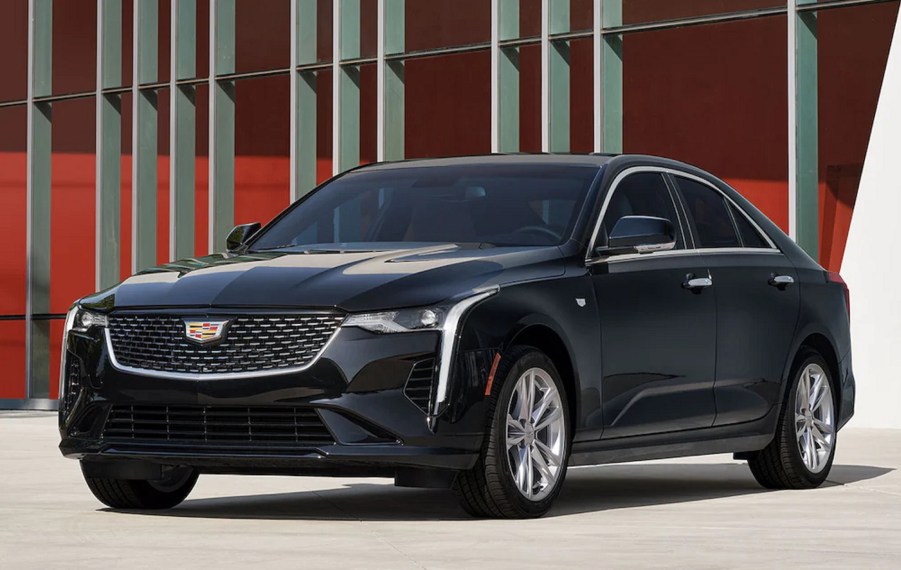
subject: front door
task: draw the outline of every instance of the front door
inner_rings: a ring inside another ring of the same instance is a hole
[[[618,255],[593,259],[588,263],[598,304],[601,330],[602,399],[604,419],[603,439],[710,427],[716,415],[713,388],[715,370],[716,306],[707,268],[701,256],[686,247],[682,221],[662,173],[647,171],[628,175],[612,188],[613,194],[608,198],[595,245],[605,246],[607,233],[619,218],[630,214],[668,218],[677,229],[676,249],[654,253]]]

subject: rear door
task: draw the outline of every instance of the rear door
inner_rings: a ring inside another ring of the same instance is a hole
[[[706,427],[712,424],[715,412],[713,389],[715,366],[715,302],[713,292],[706,287],[686,288],[688,280],[709,277],[701,256],[694,252],[683,235],[681,215],[663,174],[654,170],[638,170],[615,181],[602,210],[594,246],[604,246],[609,231],[622,216],[643,215],[669,219],[678,230],[675,250],[641,254],[629,254],[589,259],[588,264],[599,308],[601,334],[602,392],[604,427],[603,438],[643,435]]]
[[[765,415],[780,397],[781,378],[795,330],[799,308],[798,276],[792,264],[739,207],[711,185],[701,179],[685,175],[673,175],[672,179],[679,190],[695,243],[711,273],[717,308],[716,375],[714,390],[716,405],[716,425],[733,424],[757,419]]]

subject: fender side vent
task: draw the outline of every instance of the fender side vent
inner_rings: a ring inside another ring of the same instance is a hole
[[[404,389],[404,392],[408,399],[425,413],[428,413],[432,396],[435,372],[435,358],[417,361],[413,366]]]

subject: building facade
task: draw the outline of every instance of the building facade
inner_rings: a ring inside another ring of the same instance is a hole
[[[6,239],[0,270],[0,407],[52,407],[56,398],[62,319],[72,300],[150,266],[223,249],[225,235],[235,223],[266,221],[322,180],[358,164],[381,160],[503,152],[641,152],[684,160],[716,173],[750,199],[828,269],[840,270],[896,26],[900,0],[2,0],[0,10],[0,220]]]

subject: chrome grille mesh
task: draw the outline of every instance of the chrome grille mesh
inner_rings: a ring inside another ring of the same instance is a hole
[[[177,315],[109,315],[108,330],[114,356],[120,365],[143,370],[176,373],[206,374],[254,373],[302,367],[312,362],[343,321],[343,316],[334,314],[306,313],[279,315],[237,315],[232,318],[222,341],[205,345],[197,344],[186,339],[184,317]]]

